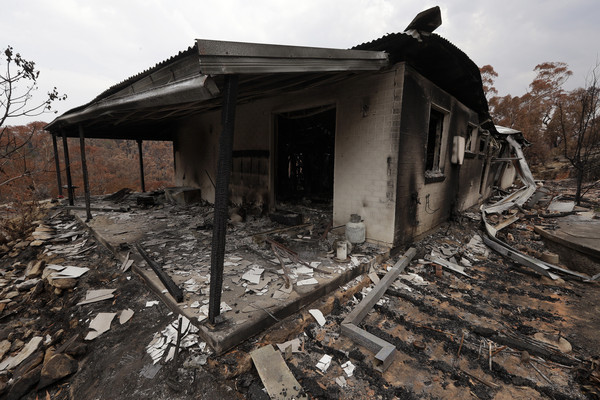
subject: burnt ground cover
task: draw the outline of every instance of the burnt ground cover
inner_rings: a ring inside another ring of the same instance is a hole
[[[36,246],[14,243],[0,260],[2,275],[0,326],[0,363],[20,353],[34,337],[43,338],[37,348],[18,366],[0,372],[0,398],[104,399],[121,398],[185,399],[269,398],[249,355],[256,348],[298,338],[302,346],[285,361],[308,398],[331,399],[413,399],[430,398],[519,399],[546,398],[551,399],[598,398],[600,342],[598,335],[600,313],[598,283],[567,279],[550,280],[491,251],[479,255],[468,244],[475,234],[482,234],[476,211],[464,213],[413,245],[418,251],[412,262],[359,326],[394,345],[399,353],[384,374],[375,369],[372,353],[340,334],[340,324],[375,284],[364,275],[219,357],[204,349],[199,341],[185,348],[175,360],[154,364],[146,349],[154,337],[177,319],[161,302],[148,307],[146,302],[158,300],[135,274],[118,270],[121,264],[86,231],[84,226],[61,208],[52,208],[42,222],[53,229],[55,237],[76,232],[62,241]],[[531,229],[534,219],[523,218],[500,232],[501,237],[528,254],[537,255],[545,250],[545,242]],[[46,268],[51,264],[86,267],[91,270],[60,288],[50,279],[44,278]],[[435,266],[425,259],[433,252],[441,252],[456,260],[466,260],[468,277]],[[101,312],[117,313],[109,331],[92,340],[84,340],[91,320]],[[89,289],[116,288],[113,299],[77,306]],[[320,309],[327,322],[320,326],[307,309]],[[126,309],[134,310],[134,316],[121,326],[118,313]],[[333,358],[325,372],[315,366],[324,354]],[[375,270],[381,278],[397,258],[392,258]],[[342,368],[348,361],[356,367],[350,377]],[[31,269],[38,260],[44,263],[39,275]],[[554,189],[569,191],[558,184]]]

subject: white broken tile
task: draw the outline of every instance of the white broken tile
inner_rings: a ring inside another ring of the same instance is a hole
[[[96,338],[106,331],[110,330],[110,325],[116,314],[117,313],[99,313],[90,323],[89,328],[93,330],[86,335],[85,340],[92,340]]]
[[[299,286],[308,285],[312,285],[320,283],[314,278],[310,278],[308,279],[302,280],[297,282],[296,284]]]
[[[57,273],[52,276],[52,279],[58,279],[79,278],[88,271],[90,269],[86,267],[66,266]]]
[[[350,362],[352,361],[348,361],[340,366],[342,367],[342,368],[348,377],[351,377],[353,374],[354,369],[355,371],[355,366]]]
[[[271,282],[271,278],[269,277],[265,277],[265,278],[261,280],[258,284],[254,285],[248,285],[246,286],[247,290],[260,291],[264,289],[267,284]]]
[[[195,301],[189,305],[191,306],[189,307],[194,308],[199,308],[200,306],[200,302],[196,301]]]
[[[306,266],[301,266],[294,269],[294,273],[298,274],[311,275],[315,272],[314,271],[313,269]]]
[[[124,324],[130,320],[134,314],[134,311],[130,309],[124,309],[126,310],[122,310],[119,317],[119,321],[121,325]]]
[[[310,265],[310,267],[314,268],[318,268],[321,264],[321,262],[311,262]]]
[[[319,324],[320,326],[324,326],[326,322],[326,320],[321,311],[317,309],[310,309],[309,312],[315,319]]]
[[[335,382],[341,387],[343,388],[347,386],[346,379],[345,380],[344,376],[340,376],[336,378],[335,377]]]
[[[279,344],[275,344],[282,353],[285,353],[286,349],[290,346],[292,347],[291,351],[293,352],[291,353],[296,353],[300,352],[301,343],[300,339],[296,338],[289,341]]]
[[[165,362],[167,362],[171,361],[174,357],[176,349],[174,346],[171,346],[169,349],[169,351],[165,359]]]
[[[88,290],[84,300],[80,301],[77,305],[82,305],[92,303],[109,299],[114,297],[114,291],[117,289],[98,289],[96,290]]]
[[[259,284],[261,276],[265,269],[255,266],[248,271],[242,275],[242,279],[246,280],[254,284]]]
[[[151,307],[155,305],[158,305],[159,303],[159,301],[147,301],[145,306],[147,307]]]
[[[328,355],[324,355],[319,361],[316,366],[316,367],[324,373],[326,372],[330,365],[332,360],[332,356]]]

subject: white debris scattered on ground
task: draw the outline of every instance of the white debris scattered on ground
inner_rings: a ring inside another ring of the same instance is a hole
[[[85,340],[92,340],[96,338],[106,331],[110,330],[111,323],[117,313],[99,313],[90,323],[89,328],[93,331],[91,331],[86,335]]]
[[[307,279],[296,282],[296,285],[301,286],[307,285],[311,285],[318,284],[318,281],[314,278],[311,278]]]
[[[84,300],[80,301],[77,305],[82,305],[92,303],[109,299],[114,298],[114,293],[117,289],[98,289],[96,290],[88,290]]]
[[[332,356],[328,355],[324,355],[319,361],[316,366],[316,367],[324,373],[325,372],[326,372],[330,365],[332,360]]]
[[[166,354],[165,362],[170,361],[175,356],[179,322],[181,321],[181,329],[180,350],[191,348],[197,344],[199,350],[203,352],[207,349],[205,342],[200,342],[197,334],[198,328],[192,324],[188,318],[181,316],[179,318],[168,325],[161,332],[157,332],[150,343],[146,346],[146,350],[152,359],[154,364],[158,363]]]
[[[207,318],[208,318],[209,310],[209,304],[205,304],[199,308],[199,312],[198,321],[201,322]],[[222,314],[228,311],[232,310],[232,308],[224,302],[220,302],[220,314]]]
[[[352,376],[355,369],[355,366],[350,362],[352,361],[348,361],[340,366],[342,367],[348,377],[350,377]]]
[[[126,309],[121,311],[119,317],[119,321],[121,325],[124,324],[130,320],[134,314],[134,311],[130,309]]]
[[[296,353],[300,352],[301,343],[300,339],[296,338],[289,341],[280,344],[276,344],[278,348],[281,352],[285,352],[288,347],[291,346],[291,351],[292,353]]]
[[[320,326],[324,326],[326,322],[326,320],[321,311],[317,309],[310,309],[309,312],[315,319],[318,323]]]
[[[257,266],[253,266],[252,268],[242,275],[242,279],[246,280],[254,284],[259,284],[261,276],[264,271],[264,268],[261,268]]]

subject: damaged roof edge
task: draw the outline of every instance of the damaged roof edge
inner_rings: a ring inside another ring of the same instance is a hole
[[[208,40],[197,40],[196,45],[180,55],[158,65],[163,70],[168,70],[169,66],[181,61],[185,57],[189,57],[193,49],[198,48],[197,62],[200,68],[200,76],[180,78],[160,86],[156,86],[144,91],[136,92],[117,97],[113,96],[142,80],[151,73],[155,72],[157,68],[151,69],[147,73],[136,75],[101,95],[86,105],[69,110],[46,126],[45,130],[54,131],[64,127],[108,114],[111,109],[122,109],[126,107],[146,107],[160,105],[168,105],[206,100],[216,97],[219,93],[217,86],[207,75],[275,73],[312,73],[358,71],[377,71],[389,65],[388,53],[380,51],[353,50],[231,42]]]
[[[389,58],[387,52],[379,51],[353,50],[311,47],[264,44],[240,42],[233,42],[197,39],[197,46],[201,72],[207,74],[238,74],[308,72],[376,71],[389,65]]]
[[[59,129],[63,125],[70,125],[82,122],[91,118],[100,116],[109,113],[111,109],[135,108],[143,103],[146,106],[168,105],[206,100],[217,96],[220,92],[213,79],[205,75],[198,75],[186,79],[152,88],[148,90],[116,98],[110,98],[97,101],[82,109],[75,109],[60,116],[45,127],[46,130],[51,131]]]

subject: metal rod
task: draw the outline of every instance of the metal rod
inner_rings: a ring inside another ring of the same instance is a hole
[[[220,313],[220,303],[222,291],[223,270],[229,198],[228,193],[229,182],[232,165],[232,157],[234,130],[234,124],[236,104],[238,75],[226,75],[224,85],[224,95],[222,113],[222,132],[219,139],[219,147],[218,166],[216,179],[215,204],[211,260],[210,296],[209,301],[209,322],[214,325]]]
[[[86,222],[90,221],[92,218],[90,207],[90,192],[88,175],[86,158],[85,145],[85,139],[83,127],[79,124],[80,149],[83,176],[84,190],[85,197],[86,217]]]
[[[179,303],[183,301],[183,291],[170,277],[160,266],[158,263],[151,259],[147,252],[143,249],[139,243],[135,243],[135,246],[139,253],[147,263],[152,269],[171,295],[172,295],[175,301]],[[212,281],[212,275],[211,278]]]
[[[62,183],[60,167],[60,162],[58,152],[58,148],[57,143],[56,134],[52,134],[53,147],[55,163],[55,166],[57,177],[58,195],[62,197],[63,196]]]
[[[65,166],[67,182],[67,188],[69,203],[70,206],[74,205],[74,197],[72,181],[71,175],[70,164],[68,145],[67,140],[66,133],[63,129],[62,133],[63,149],[65,162]]]
[[[144,171],[143,156],[142,145],[142,141],[143,140],[139,139],[137,140],[139,157],[140,175],[140,179],[142,192],[146,192],[145,185]]]

